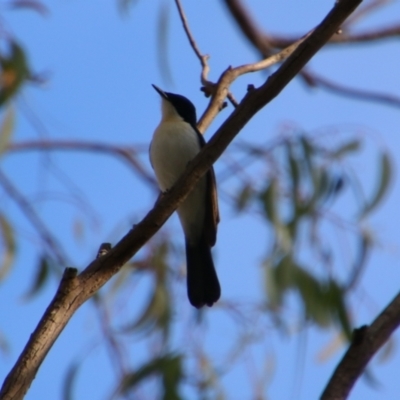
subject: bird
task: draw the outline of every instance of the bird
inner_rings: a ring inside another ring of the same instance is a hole
[[[187,273],[187,292],[189,300],[192,306],[200,308],[206,305],[210,307],[220,298],[221,290],[210,249],[215,245],[217,236],[217,226],[220,220],[215,175],[212,166],[207,173],[200,179],[177,210],[178,215],[185,237],[185,242]],[[197,117],[195,107],[191,101],[182,95],[166,92],[155,85],[152,85],[161,97],[161,120],[154,132],[150,146],[150,161],[155,173],[159,188],[163,194],[170,189],[184,172],[188,164],[200,151],[205,144],[205,139],[196,126]]]

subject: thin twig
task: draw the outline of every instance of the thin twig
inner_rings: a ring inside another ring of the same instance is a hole
[[[349,97],[354,98],[365,101],[372,101],[385,104],[399,108],[400,106],[400,97],[395,96],[393,95],[364,90],[352,88],[329,80],[314,73],[306,70],[303,70],[300,76],[304,78],[305,82],[310,86],[317,87],[322,87],[327,89],[335,93]]]
[[[175,0],[175,1],[181,21],[187,37],[192,48],[200,62],[202,67],[201,78],[201,82],[204,87],[208,88],[212,86],[212,82],[208,81],[208,75],[210,69],[208,63],[209,55],[203,55],[200,50],[190,30],[188,22],[185,13],[181,4],[180,0]]]
[[[264,57],[268,56],[273,49],[289,48],[294,44],[298,43],[298,36],[291,37],[267,34],[262,31],[257,25],[244,5],[241,0],[225,0],[226,6],[245,36],[260,53]],[[319,86],[341,95],[352,97],[367,101],[374,101],[383,103],[398,107],[400,103],[400,98],[393,95],[383,94],[371,91],[366,91],[355,89],[329,81],[323,78],[318,77],[314,74],[315,78],[314,82]],[[360,33],[352,34],[334,34],[326,44],[363,43],[361,42],[369,43],[373,41],[378,40],[398,38],[400,35],[400,25],[398,24],[392,26]],[[384,4],[386,0],[376,0],[371,4],[364,7],[364,12],[368,12],[370,6],[373,8]],[[259,63],[262,66],[264,62],[267,68],[270,61],[272,61],[269,57]],[[257,66],[249,67],[249,72],[253,72],[252,69],[257,70]],[[303,71],[301,76],[306,77]],[[278,57],[276,55],[271,57]]]
[[[6,192],[14,201],[19,207],[26,217],[34,227],[43,241],[47,246],[50,252],[53,253],[55,260],[59,263],[61,267],[65,267],[69,264],[67,256],[63,253],[61,245],[57,242],[44,223],[40,218],[30,203],[25,197],[13,184],[4,173],[0,169],[0,184]]]
[[[138,160],[135,156],[135,149],[131,147],[116,146],[116,145],[97,142],[66,140],[39,140],[35,141],[28,141],[13,143],[7,148],[7,152],[13,152],[39,150],[44,151],[58,151],[62,150],[71,151],[85,151],[98,152],[120,156],[131,168],[137,172],[142,179],[155,188],[158,187],[153,175],[148,172]]]
[[[221,76],[215,87],[215,92],[208,106],[199,120],[197,127],[202,133],[206,130],[213,120],[223,107],[223,103],[226,97],[229,97],[229,88],[233,81],[243,74],[260,71],[285,60],[296,51],[297,48],[311,35],[313,30],[301,39],[281,51],[258,62],[244,65],[233,68],[229,67]],[[239,104],[235,99],[235,108]]]
[[[310,36],[313,31],[311,31],[295,42],[290,44],[289,46],[279,52],[264,59],[258,62],[244,65],[235,68],[236,72],[238,76],[247,73],[255,72],[271,67],[271,66],[283,61],[289,57],[298,47],[302,42]]]
[[[235,99],[234,95],[230,92],[229,91],[227,97],[231,104],[236,108],[239,104],[239,102]]]

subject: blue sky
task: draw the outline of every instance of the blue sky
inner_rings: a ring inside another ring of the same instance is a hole
[[[121,14],[114,1],[56,1],[47,3],[50,13],[44,17],[28,11],[2,11],[2,25],[25,46],[33,70],[49,77],[45,85],[25,87],[15,104],[16,113],[15,142],[41,138],[94,141],[147,148],[160,116],[159,98],[151,83],[191,98],[200,115],[208,101],[199,90],[199,66],[183,32],[173,1],[140,1],[126,14]],[[280,95],[251,121],[236,140],[263,144],[288,128],[312,133],[323,132],[332,127],[344,138],[355,134],[367,138],[363,154],[354,161],[367,191],[372,191],[375,183],[377,151],[388,148],[394,168],[394,176],[388,197],[366,223],[375,232],[377,243],[361,285],[352,299],[352,316],[358,325],[370,322],[397,292],[400,275],[398,231],[400,188],[396,173],[399,163],[399,109],[374,103],[357,101],[330,94],[320,89],[310,89],[295,79]],[[3,169],[37,209],[51,231],[56,233],[72,265],[82,268],[95,256],[99,243],[106,241],[116,242],[153,204],[157,192],[143,184],[124,164],[106,155],[70,152],[52,153],[49,159],[35,152],[8,155],[1,160]],[[283,336],[268,323],[262,333],[266,337],[222,379],[228,399],[254,399],[254,381],[264,373],[268,383],[263,391],[266,399],[316,399],[342,354],[340,350],[322,364],[316,357],[335,337],[334,332],[311,327],[306,334]],[[115,373],[103,345],[97,316],[91,303],[78,311],[51,350],[26,396],[28,400],[61,398],[63,378],[70,363],[84,358],[76,386],[76,398],[105,399],[110,392]],[[34,274],[38,251],[32,228],[16,207],[2,196],[2,210],[10,219],[18,235],[18,249],[16,261],[10,273],[0,286],[0,331],[9,343],[9,351],[0,355],[0,377],[4,377],[15,361],[56,290],[58,280],[53,278],[43,291],[31,301],[22,301]],[[259,266],[266,252],[265,239],[268,234],[263,223],[254,218],[236,214],[227,202],[221,201],[222,220],[215,255],[224,298],[248,304],[264,295]],[[400,93],[398,43],[393,40],[368,46],[323,49],[309,64],[313,70],[343,84],[395,94]],[[224,69],[257,60],[257,54],[240,34],[220,3],[183,1],[191,27],[201,50],[210,55],[210,79],[215,80]],[[334,2],[317,0],[305,2],[285,0],[278,2],[247,1],[260,26],[271,32],[301,34],[321,21]],[[236,326],[218,307],[207,312],[205,328],[193,330],[193,337],[184,337],[185,320],[193,321],[192,309],[185,302],[184,283],[178,293],[183,303],[177,309],[174,343],[191,347],[191,340],[202,343],[205,330],[205,347],[212,353],[217,365],[224,361]],[[400,357],[396,348],[390,359],[381,365],[374,361],[372,371],[380,385],[374,390],[361,378],[353,393],[353,399],[396,399],[400,389],[397,373]],[[168,81],[160,71],[157,29],[161,5],[167,12],[169,24],[166,53],[172,80]],[[146,286],[134,281],[133,291],[124,289],[124,303],[116,318],[120,322],[133,317],[137,301],[143,301]],[[377,27],[398,21],[400,2],[395,2],[359,25],[363,28]],[[260,73],[242,77],[231,87],[237,99],[243,98],[248,84],[260,85],[268,75]],[[133,336],[129,346],[130,365],[137,366],[147,353],[139,337]],[[75,206],[60,176],[67,176],[69,186],[77,187],[91,211]],[[182,239],[177,217],[172,217],[160,234],[175,234],[182,246]],[[206,133],[207,140],[232,110],[224,109]],[[235,185],[229,181],[220,183],[220,193],[230,193]],[[223,158],[216,163],[217,178],[225,166]],[[78,223],[84,226],[81,238],[72,232]],[[142,151],[141,159],[150,172],[147,151]],[[193,391],[187,390],[188,398],[195,398]],[[48,171],[55,166],[59,175]]]

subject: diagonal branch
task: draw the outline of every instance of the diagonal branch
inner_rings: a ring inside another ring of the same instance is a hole
[[[162,196],[151,211],[108,253],[92,262],[86,269],[77,276],[75,269],[66,269],[63,279],[55,296],[28,342],[18,360],[6,379],[0,392],[0,399],[5,400],[21,400],[28,389],[47,353],[76,310],[97,291],[155,234],[184,199],[197,182],[220,156],[245,125],[253,118],[255,114],[277,96],[293,78],[328,40],[343,22],[363,0],[341,0],[334,7],[324,20],[314,31],[261,87],[250,91],[219,129],[210,141],[189,165],[186,171],[169,192]]]
[[[321,396],[321,400],[342,400],[347,399],[355,383],[364,371],[369,362],[377,352],[387,341],[393,333],[400,325],[400,292],[373,322],[370,326],[364,326],[356,330],[353,335],[352,343],[334,372],[325,389]]]

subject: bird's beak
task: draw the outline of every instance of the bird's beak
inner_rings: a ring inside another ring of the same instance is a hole
[[[152,84],[153,88],[159,93],[162,98],[168,100],[168,97],[166,93],[158,87],[156,85]]]

